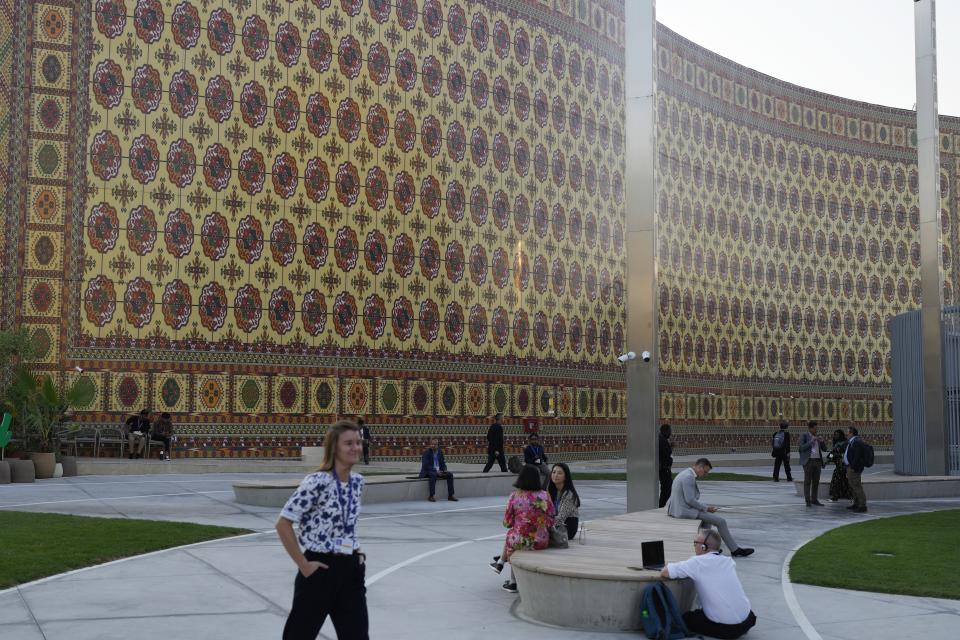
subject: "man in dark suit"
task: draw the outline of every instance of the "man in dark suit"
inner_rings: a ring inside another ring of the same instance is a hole
[[[429,478],[429,494],[428,501],[436,502],[435,493],[437,478],[446,478],[449,501],[458,501],[455,495],[454,486],[454,476],[447,469],[441,445],[438,438],[434,437],[431,441],[431,447],[425,450],[422,455],[421,462],[420,478]]]
[[[504,452],[504,441],[503,428],[501,424],[502,417],[502,413],[496,413],[493,421],[488,430],[486,437],[488,444],[487,452],[488,458],[485,466],[483,470],[484,473],[489,472],[495,460],[497,461],[502,472],[506,472],[507,470]]]
[[[821,472],[824,465],[824,453],[826,446],[822,439],[817,437],[817,431],[818,425],[816,421],[808,421],[808,432],[801,434],[798,448],[800,459],[800,463],[804,471],[804,498],[807,506],[823,506],[818,499],[819,484]]]
[[[659,506],[661,508],[665,506],[670,497],[671,493],[673,479],[672,478],[672,443],[670,442],[671,432],[671,428],[669,424],[661,424],[658,440],[659,478],[660,485]]]
[[[790,465],[790,435],[788,431],[789,424],[785,421],[780,421],[779,430],[772,435],[772,456],[775,460],[773,472],[773,478],[775,482],[779,482],[780,467],[782,463],[786,475],[787,481],[792,483],[792,475]]]
[[[362,417],[358,417],[356,421],[360,431],[360,435],[362,442],[363,465],[369,465],[369,457],[371,441],[371,433],[369,428]]]
[[[854,426],[847,429],[848,445],[843,457],[843,461],[846,471],[847,478],[853,497],[853,504],[846,508],[858,513],[867,513],[866,498],[861,478],[864,467],[864,453],[863,444],[859,437],[858,431]]]

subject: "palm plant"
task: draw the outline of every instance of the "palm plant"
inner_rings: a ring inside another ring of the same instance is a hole
[[[25,438],[40,451],[54,452],[54,430],[65,418],[72,408],[85,406],[91,402],[95,393],[93,387],[82,378],[77,379],[68,387],[56,385],[50,375],[45,374],[37,378],[25,367],[19,366],[14,369],[12,380],[7,395],[7,404],[11,412],[21,425]]]

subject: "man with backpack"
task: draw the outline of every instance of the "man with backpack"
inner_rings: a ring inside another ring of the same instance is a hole
[[[685,561],[669,564],[660,572],[663,578],[675,579],[690,578],[694,583],[701,609],[685,612],[681,615],[689,633],[724,639],[734,639],[740,637],[756,624],[756,619],[736,572],[735,562],[730,558],[722,555],[719,550],[721,541],[719,534],[714,529],[700,529],[694,540],[695,555]]]
[[[846,475],[853,497],[853,504],[847,508],[857,513],[867,513],[866,498],[861,478],[864,468],[873,465],[873,447],[862,441],[856,428],[851,426],[847,429],[848,445],[843,457],[843,461],[846,471]]]
[[[779,430],[774,433],[772,437],[772,457],[775,459],[773,471],[773,480],[779,483],[780,468],[782,463],[788,482],[792,482],[792,475],[790,465],[790,435],[788,431],[789,424],[785,421],[780,421]]]

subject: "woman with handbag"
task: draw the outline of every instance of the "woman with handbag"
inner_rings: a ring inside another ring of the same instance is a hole
[[[555,522],[551,530],[551,546],[566,547],[569,539],[573,539],[576,535],[579,525],[579,511],[580,501],[579,496],[574,486],[572,475],[566,463],[555,463],[551,470],[548,492],[555,507]]]
[[[521,471],[514,485],[516,489],[509,498],[504,518],[504,526],[509,527],[502,555],[490,565],[496,573],[500,573],[514,551],[527,549],[540,550],[548,548],[550,536],[549,529],[554,523],[554,505],[547,491],[541,489],[539,468],[526,464]],[[503,589],[513,593],[517,593],[517,586],[511,571],[511,579],[502,585]]]
[[[841,499],[849,499],[853,497],[846,475],[843,463],[843,457],[848,444],[845,434],[842,430],[838,429],[834,431],[832,441],[832,449],[827,457],[827,462],[833,462],[835,466],[831,479],[829,493],[831,502],[835,502]]]
[[[324,442],[324,459],[318,471],[306,476],[284,507],[276,524],[276,528],[283,546],[299,569],[295,579],[293,604],[282,635],[284,640],[315,640],[328,615],[332,620],[339,640],[369,640],[365,583],[365,556],[360,550],[357,534],[357,526],[364,483],[363,476],[350,470],[362,458],[362,443],[359,427],[351,421],[340,420],[327,431]],[[299,524],[299,532],[294,532],[293,523]]]

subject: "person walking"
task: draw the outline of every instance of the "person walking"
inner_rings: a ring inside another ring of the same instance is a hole
[[[356,422],[359,428],[362,445],[362,449],[363,465],[369,465],[370,448],[372,441],[370,428],[366,425],[364,420],[362,417],[358,417]]]
[[[850,499],[852,495],[849,484],[847,480],[843,461],[845,452],[847,447],[847,440],[845,434],[840,428],[834,431],[832,439],[832,448],[828,456],[828,460],[834,463],[834,470],[832,474],[830,485],[830,501],[835,502],[841,499]]]
[[[365,555],[361,552],[357,534],[357,527],[364,484],[364,477],[351,469],[359,462],[362,450],[359,428],[353,421],[341,420],[330,427],[325,436],[323,462],[317,472],[307,475],[285,504],[276,523],[276,529],[284,548],[298,568],[294,586],[293,604],[283,631],[283,640],[315,640],[328,615],[332,619],[338,640],[369,640],[365,583]],[[294,532],[294,522],[300,531]]]
[[[659,508],[663,508],[666,504],[671,494],[672,484],[673,480],[672,475],[672,453],[673,447],[670,439],[672,432],[669,424],[664,423],[660,427],[658,438],[659,482],[660,483]]]
[[[514,552],[525,549],[543,550],[547,548],[549,543],[549,528],[553,526],[555,509],[549,493],[541,488],[539,471],[535,466],[524,465],[514,485],[516,489],[509,497],[503,521],[505,527],[509,527],[501,556],[489,565],[498,575]],[[517,585],[511,569],[511,578],[502,585],[502,589],[517,594]]]
[[[803,485],[805,502],[807,506],[824,506],[818,499],[821,471],[824,465],[823,453],[826,447],[822,439],[817,437],[818,422],[810,420],[808,424],[808,431],[800,436],[798,449],[800,458],[800,463],[804,471],[804,481]]]
[[[772,437],[772,457],[775,459],[773,471],[773,481],[779,482],[780,469],[782,464],[785,472],[787,481],[792,483],[792,476],[790,464],[790,434],[788,431],[789,424],[785,421],[780,421],[779,430],[774,433]]]
[[[717,527],[724,542],[731,551],[731,555],[735,557],[746,557],[755,552],[753,548],[740,547],[734,539],[727,525],[726,520],[714,513],[719,509],[715,506],[708,506],[700,502],[700,493],[697,480],[705,477],[712,469],[712,465],[707,458],[699,458],[692,467],[681,471],[674,480],[667,506],[667,512],[670,517],[689,519],[698,519],[705,524]]]
[[[861,478],[865,465],[863,444],[860,439],[858,431],[854,426],[847,429],[848,443],[843,459],[846,472],[846,476],[853,498],[853,504],[846,508],[858,513],[867,513],[867,502]]]
[[[488,445],[487,452],[488,457],[483,472],[488,473],[496,459],[502,472],[507,472],[507,467],[504,452],[504,439],[503,428],[501,424],[502,414],[498,412],[495,415],[486,435]]]

